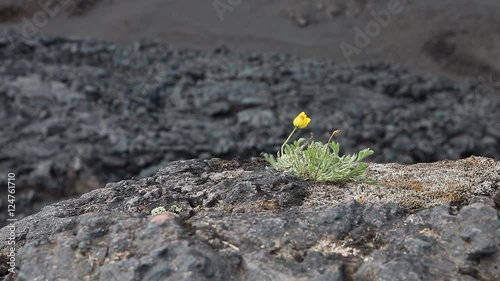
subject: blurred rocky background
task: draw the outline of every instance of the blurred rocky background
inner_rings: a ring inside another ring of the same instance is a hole
[[[325,141],[334,129],[342,130],[339,139],[346,154],[368,146],[376,152],[370,161],[410,163],[463,158],[474,154],[500,159],[500,74],[500,33],[499,2],[492,0],[399,1],[399,6],[390,8],[385,0],[308,1],[167,1],[57,0],[27,1],[0,1],[0,143],[0,177],[4,183],[8,172],[16,173],[18,218],[24,217],[48,203],[96,189],[111,181],[151,175],[172,160],[192,158],[245,158],[277,150],[291,129],[291,121],[299,111],[306,111],[314,121],[301,135]],[[385,10],[391,18],[381,19]]]

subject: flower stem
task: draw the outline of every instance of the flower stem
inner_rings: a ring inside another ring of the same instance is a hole
[[[294,129],[285,141],[281,147],[280,153],[279,157],[283,156],[284,152],[284,148],[286,144],[290,139],[295,132],[297,128],[298,127],[294,127]]]
[[[325,151],[322,159],[320,163],[317,167],[314,177],[314,179],[318,180],[317,179],[317,176],[319,171],[322,167],[325,159],[328,152],[330,142],[332,141],[333,137],[339,134],[340,134],[340,130],[335,130],[331,135],[326,145],[325,146]]]

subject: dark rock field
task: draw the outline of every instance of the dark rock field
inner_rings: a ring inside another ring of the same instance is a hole
[[[0,229],[0,275],[6,280],[392,280],[500,280],[500,225],[499,214],[500,152],[500,99],[474,81],[457,82],[433,76],[416,76],[393,64],[348,65],[277,55],[241,54],[222,47],[209,54],[152,43],[119,48],[109,43],[37,36],[29,42],[11,33],[0,37],[0,181],[6,183],[8,173],[16,172],[16,215],[20,220],[16,223],[17,275],[7,275],[9,227]],[[275,153],[293,128],[291,122],[300,111],[306,111],[313,121],[297,135],[326,141],[333,130],[340,129],[339,141],[345,154],[369,147],[375,151],[368,171],[381,185],[353,184],[314,184],[277,172],[258,157],[262,152]],[[149,212],[160,205],[169,212],[153,217]],[[7,225],[7,212],[1,211],[0,224]],[[1,200],[0,205],[5,211],[7,201]],[[0,195],[7,198],[6,187]]]

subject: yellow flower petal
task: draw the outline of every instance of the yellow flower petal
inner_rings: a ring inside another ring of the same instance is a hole
[[[301,129],[307,127],[307,126],[311,120],[305,113],[306,112],[301,112],[293,121],[293,125],[298,128]]]

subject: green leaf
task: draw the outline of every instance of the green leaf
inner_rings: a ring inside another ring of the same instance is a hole
[[[333,141],[329,143],[314,142],[311,138],[307,140],[301,138],[289,144],[284,145],[283,156],[278,153],[276,158],[272,155],[264,153],[262,155],[274,168],[310,180],[320,182],[342,182],[351,181],[372,183],[374,181],[370,179],[366,179],[365,172],[369,165],[360,161],[375,153],[368,148],[351,155],[347,155],[339,156],[340,144]]]

